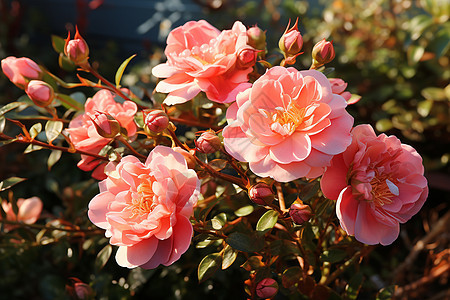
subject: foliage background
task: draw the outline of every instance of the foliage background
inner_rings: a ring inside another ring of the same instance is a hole
[[[373,299],[379,289],[396,285],[403,290],[402,299],[444,299],[450,296],[448,286],[450,251],[449,247],[450,153],[450,59],[449,54],[450,42],[449,4],[446,0],[402,1],[384,0],[368,1],[358,0],[312,1],[276,0],[254,1],[224,0],[197,0],[190,13],[193,19],[205,18],[218,28],[229,28],[236,18],[248,26],[256,24],[267,32],[269,51],[275,49],[289,19],[299,18],[304,41],[304,53],[295,67],[309,68],[312,45],[322,38],[333,39],[337,54],[335,61],[330,64],[336,71],[330,76],[343,78],[349,85],[349,90],[362,96],[362,100],[349,109],[357,124],[370,123],[379,131],[397,135],[404,143],[412,145],[423,157],[430,188],[429,198],[421,211],[402,227],[400,238],[390,246],[375,248],[358,269],[365,279],[358,299]],[[46,240],[27,241],[26,247],[17,247],[14,241],[0,234],[0,299],[64,299],[69,297],[66,285],[73,286],[75,277],[90,285],[99,299],[125,299],[135,296],[150,296],[154,299],[194,299],[211,295],[217,299],[244,298],[243,282],[246,278],[246,271],[239,267],[245,261],[242,257],[229,269],[218,272],[210,279],[198,284],[197,266],[201,258],[212,251],[208,248],[191,248],[180,261],[169,267],[146,271],[141,269],[129,270],[118,267],[113,258],[103,264],[101,250],[109,251],[107,240],[100,236],[74,236],[58,231]],[[76,6],[64,28],[54,28],[48,12],[31,1],[2,1],[0,5],[0,58],[11,55],[29,57],[67,79],[74,73],[61,71],[57,65],[57,54],[51,49],[50,34],[63,36],[78,23],[82,25],[83,35],[91,47],[91,60],[98,62],[100,73],[111,79],[122,60],[137,52],[138,58],[124,79],[124,84],[139,86],[141,95],[150,95],[156,80],[151,74],[151,67],[163,60],[164,47],[160,35],[167,31],[166,25],[178,26],[184,22],[161,23],[156,32],[149,31],[147,35],[137,36],[133,27],[127,35],[127,19],[134,16],[123,15],[120,20],[114,20],[122,32],[100,32],[91,29],[93,11],[88,1],[74,1],[69,5]],[[84,228],[92,226],[86,216],[87,203],[98,191],[96,182],[76,167],[78,157],[64,154],[48,173],[47,161],[49,152],[44,150],[22,155],[25,147],[11,143],[0,148],[0,180],[13,176],[26,177],[27,181],[13,188],[14,198],[38,196],[45,202],[43,218],[56,217],[69,220]],[[2,74],[0,78],[0,105],[12,102],[22,95]],[[106,0],[94,12],[99,13],[114,6]],[[20,229],[19,237],[31,236],[27,229]],[[279,293],[276,299],[290,299],[286,293]],[[1,198],[9,198],[7,191],[0,193]],[[418,241],[424,242],[423,249],[417,249]],[[154,1],[136,1],[142,5]],[[84,91],[88,97],[92,91]]]

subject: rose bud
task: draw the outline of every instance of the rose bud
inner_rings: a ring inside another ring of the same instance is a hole
[[[34,104],[41,107],[45,107],[47,106],[53,101],[54,97],[54,91],[52,87],[48,84],[47,83],[40,80],[31,80],[25,90],[30,99],[32,100]]]
[[[221,142],[220,138],[216,135],[214,131],[210,130],[207,131],[202,133],[200,137],[195,141],[196,147],[200,152],[208,154],[213,153],[219,150],[221,146]]]
[[[331,41],[330,43],[324,39],[323,39],[314,46],[312,52],[313,63],[311,67],[313,69],[315,69],[325,64],[330,62],[334,59],[335,55],[335,51]]]
[[[78,282],[74,284],[74,291],[78,299],[93,299],[94,293],[92,287],[85,283],[81,282]]]
[[[256,293],[258,297],[265,299],[270,299],[274,297],[277,293],[278,291],[278,284],[274,279],[270,278],[267,278],[263,279],[257,284],[256,289]]]
[[[310,219],[312,215],[312,211],[310,207],[309,206],[304,204],[300,201],[295,201],[291,206],[289,210],[289,214],[294,223],[300,225],[306,222]]]
[[[9,56],[1,61],[1,66],[4,73],[10,81],[20,88],[25,89],[27,85],[29,80],[36,79],[40,79],[42,75],[42,71],[40,67],[32,60],[26,57],[17,58],[13,56]]]
[[[286,29],[279,41],[279,47],[284,54],[285,58],[290,58],[291,63],[295,63],[295,57],[302,53],[299,53],[303,45],[303,39],[298,29],[298,17],[295,23],[290,29],[289,27],[289,23]]]
[[[194,169],[196,165],[196,161],[194,157],[195,153],[195,150],[189,150],[189,152],[185,150],[180,147],[174,147],[173,150],[178,153],[182,154],[186,161],[189,169]]]
[[[81,36],[76,27],[76,33],[73,40],[70,39],[70,31],[67,38],[65,41],[64,54],[74,63],[82,67],[88,65],[89,52],[89,48],[85,40]]]
[[[169,124],[169,120],[168,116],[164,111],[160,110],[152,110],[150,111],[144,111],[143,110],[145,127],[149,130],[156,133],[159,133],[163,131],[167,128]]]
[[[247,30],[247,38],[248,36],[247,44],[255,49],[264,51],[266,48],[266,36],[265,32],[258,27],[257,26],[253,26]]]
[[[89,115],[99,135],[105,138],[113,138],[117,136],[120,132],[121,130],[121,126],[119,122],[113,117],[109,114],[97,111],[93,114]]]
[[[246,69],[253,66],[255,63],[257,58],[258,52],[259,51],[251,47],[247,46],[240,50],[238,55],[237,62],[237,68],[240,69]]]
[[[329,78],[329,79],[331,86],[332,92],[335,94],[341,95],[347,102],[348,105],[353,104],[357,102],[361,99],[361,97],[356,95],[351,101],[352,95],[350,92],[346,91],[345,90],[347,86],[347,83],[343,80],[339,78]]]
[[[272,202],[274,198],[274,194],[271,186],[267,184],[264,182],[259,182],[252,186],[251,186],[249,190],[248,189],[248,194],[251,201],[259,205],[270,205]]]

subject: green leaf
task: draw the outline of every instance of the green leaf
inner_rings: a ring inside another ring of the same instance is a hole
[[[270,210],[261,216],[256,226],[256,230],[260,232],[273,228],[275,224],[276,224],[278,219],[279,213],[273,210]]]
[[[47,161],[48,169],[49,171],[55,163],[58,162],[62,154],[62,151],[60,150],[52,150],[52,151],[49,156]]]
[[[393,128],[393,125],[390,119],[384,118],[385,119],[381,119],[376,122],[376,126],[377,131],[381,132],[385,132]]]
[[[27,148],[24,150],[24,154],[31,153],[31,152],[43,149],[43,147],[37,145],[31,144],[29,144]]]
[[[50,120],[49,122],[48,120],[45,126],[45,131],[48,143],[50,143],[51,144],[59,135],[62,131],[63,127],[63,123],[60,121],[56,121]]]
[[[31,127],[29,131],[31,138],[35,139],[34,138],[42,131],[42,125],[41,123],[37,123],[35,124]]]
[[[326,250],[320,255],[320,259],[323,261],[329,262],[331,263],[335,263],[339,262],[343,260],[347,257],[347,252],[343,250],[339,249],[328,249],[330,250]]]
[[[222,257],[222,270],[224,270],[231,266],[234,262],[237,257],[238,252],[234,250],[231,246],[227,245],[226,245],[223,252]]]
[[[0,191],[3,191],[10,188],[11,187],[25,180],[26,180],[26,178],[14,177],[10,177],[0,182]]]
[[[0,117],[0,133],[3,133],[5,127],[6,121],[5,117],[2,114]]]
[[[52,35],[51,38],[53,49],[58,53],[63,53],[64,51],[65,44],[65,40],[62,38],[58,36],[54,35]]]
[[[413,65],[420,61],[420,60],[423,56],[425,52],[425,48],[421,46],[412,45],[408,47],[407,53],[408,59],[410,64]]]
[[[198,278],[200,282],[204,281],[210,277],[218,270],[221,265],[222,258],[220,254],[218,253],[213,253],[204,257],[200,263],[198,267]]]
[[[26,103],[20,102],[13,102],[8,104],[7,104],[0,108],[0,116],[2,116],[7,112],[17,108],[18,107],[25,104]]]
[[[227,217],[225,213],[221,213],[217,215],[211,220],[211,221],[213,229],[218,230],[219,230],[223,227],[227,220]]]
[[[236,216],[241,217],[246,216],[252,213],[254,209],[255,208],[251,205],[247,205],[247,206],[242,207],[238,209],[234,212]]]
[[[388,300],[392,299],[395,291],[397,287],[396,285],[392,285],[381,289],[376,296],[376,300]]]
[[[112,246],[109,244],[107,244],[97,255],[95,262],[95,268],[98,270],[102,269],[106,264],[110,257],[112,253]]]
[[[427,117],[429,114],[433,106],[434,101],[432,100],[426,100],[419,102],[417,106],[417,112],[423,117]]]
[[[84,106],[80,103],[71,97],[67,95],[63,94],[57,94],[56,96],[59,101],[60,101],[62,105],[68,109],[72,109],[72,108],[78,111],[80,111],[84,109]]]
[[[422,90],[421,93],[424,98],[428,100],[443,101],[447,100],[447,96],[444,89],[433,87],[429,87]]]
[[[226,239],[226,243],[228,244],[235,249],[240,251],[247,252],[255,252],[261,250],[264,246],[264,238],[260,237],[255,234],[252,235],[246,234],[239,232],[234,232]]]
[[[356,300],[364,279],[362,274],[360,273],[356,273],[350,280],[345,289],[345,299],[354,300]]]
[[[120,82],[123,75],[124,71],[128,64],[131,60],[132,59],[137,55],[135,54],[126,59],[122,64],[121,64],[116,73],[115,78],[116,87],[119,88],[120,86]]]
[[[66,56],[62,53],[61,52],[58,59],[58,63],[61,68],[66,71],[70,72],[75,70],[76,69],[76,65]]]
[[[420,37],[427,27],[429,27],[432,23],[433,25],[433,20],[430,16],[423,14],[419,15],[418,15],[411,19],[410,24],[410,28],[412,32],[411,38],[412,40],[416,40]]]

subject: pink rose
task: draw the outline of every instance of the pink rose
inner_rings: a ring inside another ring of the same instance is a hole
[[[43,204],[40,198],[36,197],[32,197],[27,199],[20,198],[17,200],[18,212],[17,217],[13,210],[12,204],[5,201],[1,203],[2,207],[6,214],[6,219],[10,221],[17,221],[22,222],[28,224],[32,224],[36,222],[40,215],[43,208]],[[6,223],[5,227],[8,231],[12,229],[16,226],[7,224]],[[0,219],[1,221],[1,214]]]
[[[131,101],[126,101],[122,104],[116,102],[112,93],[106,90],[101,90],[92,97],[88,99],[85,104],[85,113],[74,118],[70,123],[67,131],[70,135],[71,142],[74,144],[75,148],[79,150],[98,154],[102,148],[106,146],[112,139],[103,137],[99,134],[94,123],[92,118],[99,113],[105,113],[111,116],[119,123],[122,128],[126,129],[128,136],[131,137],[135,135],[137,130],[137,126],[134,122],[134,116],[137,111],[137,105]],[[79,168],[85,171],[90,171],[94,169],[92,177],[99,180],[105,179],[104,168],[104,164],[99,165],[99,161],[93,157],[86,155],[81,155],[81,160],[78,164]]]
[[[30,99],[37,105],[41,107],[44,107],[50,105],[53,100],[55,95],[54,92],[53,88],[48,84],[47,83],[40,80],[31,80],[25,90]]]
[[[187,102],[203,90],[210,100],[221,103],[233,102],[238,92],[243,91],[251,85],[248,81],[248,75],[252,70],[251,65],[245,64],[239,68],[236,67],[237,59],[241,49],[247,46],[247,35],[245,26],[240,22],[236,21],[231,30],[225,30],[221,32],[204,20],[188,22],[184,25],[175,29],[169,34],[165,51],[167,62],[154,67],[152,71],[154,76],[166,79],[158,83],[156,91],[169,94],[164,101],[165,104],[170,105]]]
[[[342,227],[349,235],[354,235],[358,241],[368,244],[376,244],[389,245],[399,236],[399,223],[404,223],[420,210],[428,195],[427,181],[423,175],[424,171],[420,155],[411,147],[401,143],[399,139],[394,136],[387,136],[383,133],[377,137],[371,125],[358,125],[352,131],[353,139],[351,144],[343,154],[336,155],[322,177],[321,186],[324,195],[331,199],[337,199],[336,212]]]
[[[141,163],[136,157],[130,155],[123,158],[119,164],[109,163],[106,167],[107,178],[99,183],[100,193],[90,201],[88,215],[91,221],[100,228],[106,229],[105,237],[110,237],[110,243],[119,246],[116,256],[117,263],[121,266],[131,268],[139,266],[146,269],[155,268],[161,264],[167,266],[178,260],[190,245],[193,229],[189,220],[199,195],[200,183],[195,171],[188,169],[184,157],[170,148],[163,146],[157,146],[150,153],[145,163]]]
[[[224,145],[226,150],[236,159],[249,162],[250,169],[256,174],[263,177],[268,176],[282,182],[286,182],[303,177],[315,178],[323,174],[324,168],[328,166],[333,156],[344,151],[351,142],[350,130],[353,124],[353,118],[344,110],[347,104],[341,96],[332,93],[329,81],[322,73],[312,70],[300,72],[293,68],[273,67],[257,80],[252,87],[241,93],[237,97],[237,101],[230,106],[227,111],[228,125],[223,129]]]
[[[35,62],[30,59],[25,57],[17,58],[13,56],[9,56],[1,61],[2,71],[3,69],[4,74],[8,77],[10,81],[20,88],[25,89],[27,85],[29,80],[34,79],[40,79],[42,72],[40,68]]]
[[[350,101],[352,95],[350,92],[346,91],[347,85],[347,83],[343,80],[339,78],[329,78],[329,79],[333,93],[341,95],[347,102],[347,104],[354,104],[358,102],[361,98],[360,96],[356,97],[354,97],[354,99]]]

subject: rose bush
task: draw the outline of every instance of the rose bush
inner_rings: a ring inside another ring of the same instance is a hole
[[[195,172],[189,169],[183,156],[170,148],[158,145],[150,154],[145,163],[141,163],[135,156],[125,156],[117,165],[111,161],[105,168],[107,178],[99,183],[100,193],[90,201],[88,215],[90,220],[100,228],[106,229],[106,237],[110,238],[110,243],[119,246],[116,256],[117,263],[121,266],[131,268],[139,266],[146,269],[155,268],[161,264],[168,266],[178,259],[189,247],[193,230],[189,218],[191,216],[199,194],[200,183]]]
[[[286,182],[303,177],[314,178],[321,175],[333,156],[344,151],[351,141],[350,130],[353,124],[353,119],[345,110],[346,104],[345,99],[339,95],[333,94],[328,80],[323,74],[315,70],[305,71],[298,71],[293,68],[273,67],[257,80],[252,87],[241,93],[237,97],[237,101],[230,106],[227,111],[228,125],[223,129],[224,145],[227,151],[238,160],[249,162],[250,169],[259,176],[268,176],[278,181]]]
[[[404,223],[419,211],[427,198],[428,194],[427,179],[423,176],[424,170],[420,156],[411,146],[403,144],[394,136],[387,136],[383,134],[377,136],[370,125],[358,125],[352,131],[352,142],[345,152],[335,156],[323,176],[321,182],[321,189],[326,197],[336,200],[336,213],[341,223],[342,228],[350,235],[354,235],[357,240],[367,244],[376,244],[389,245],[399,236],[399,223]]]

